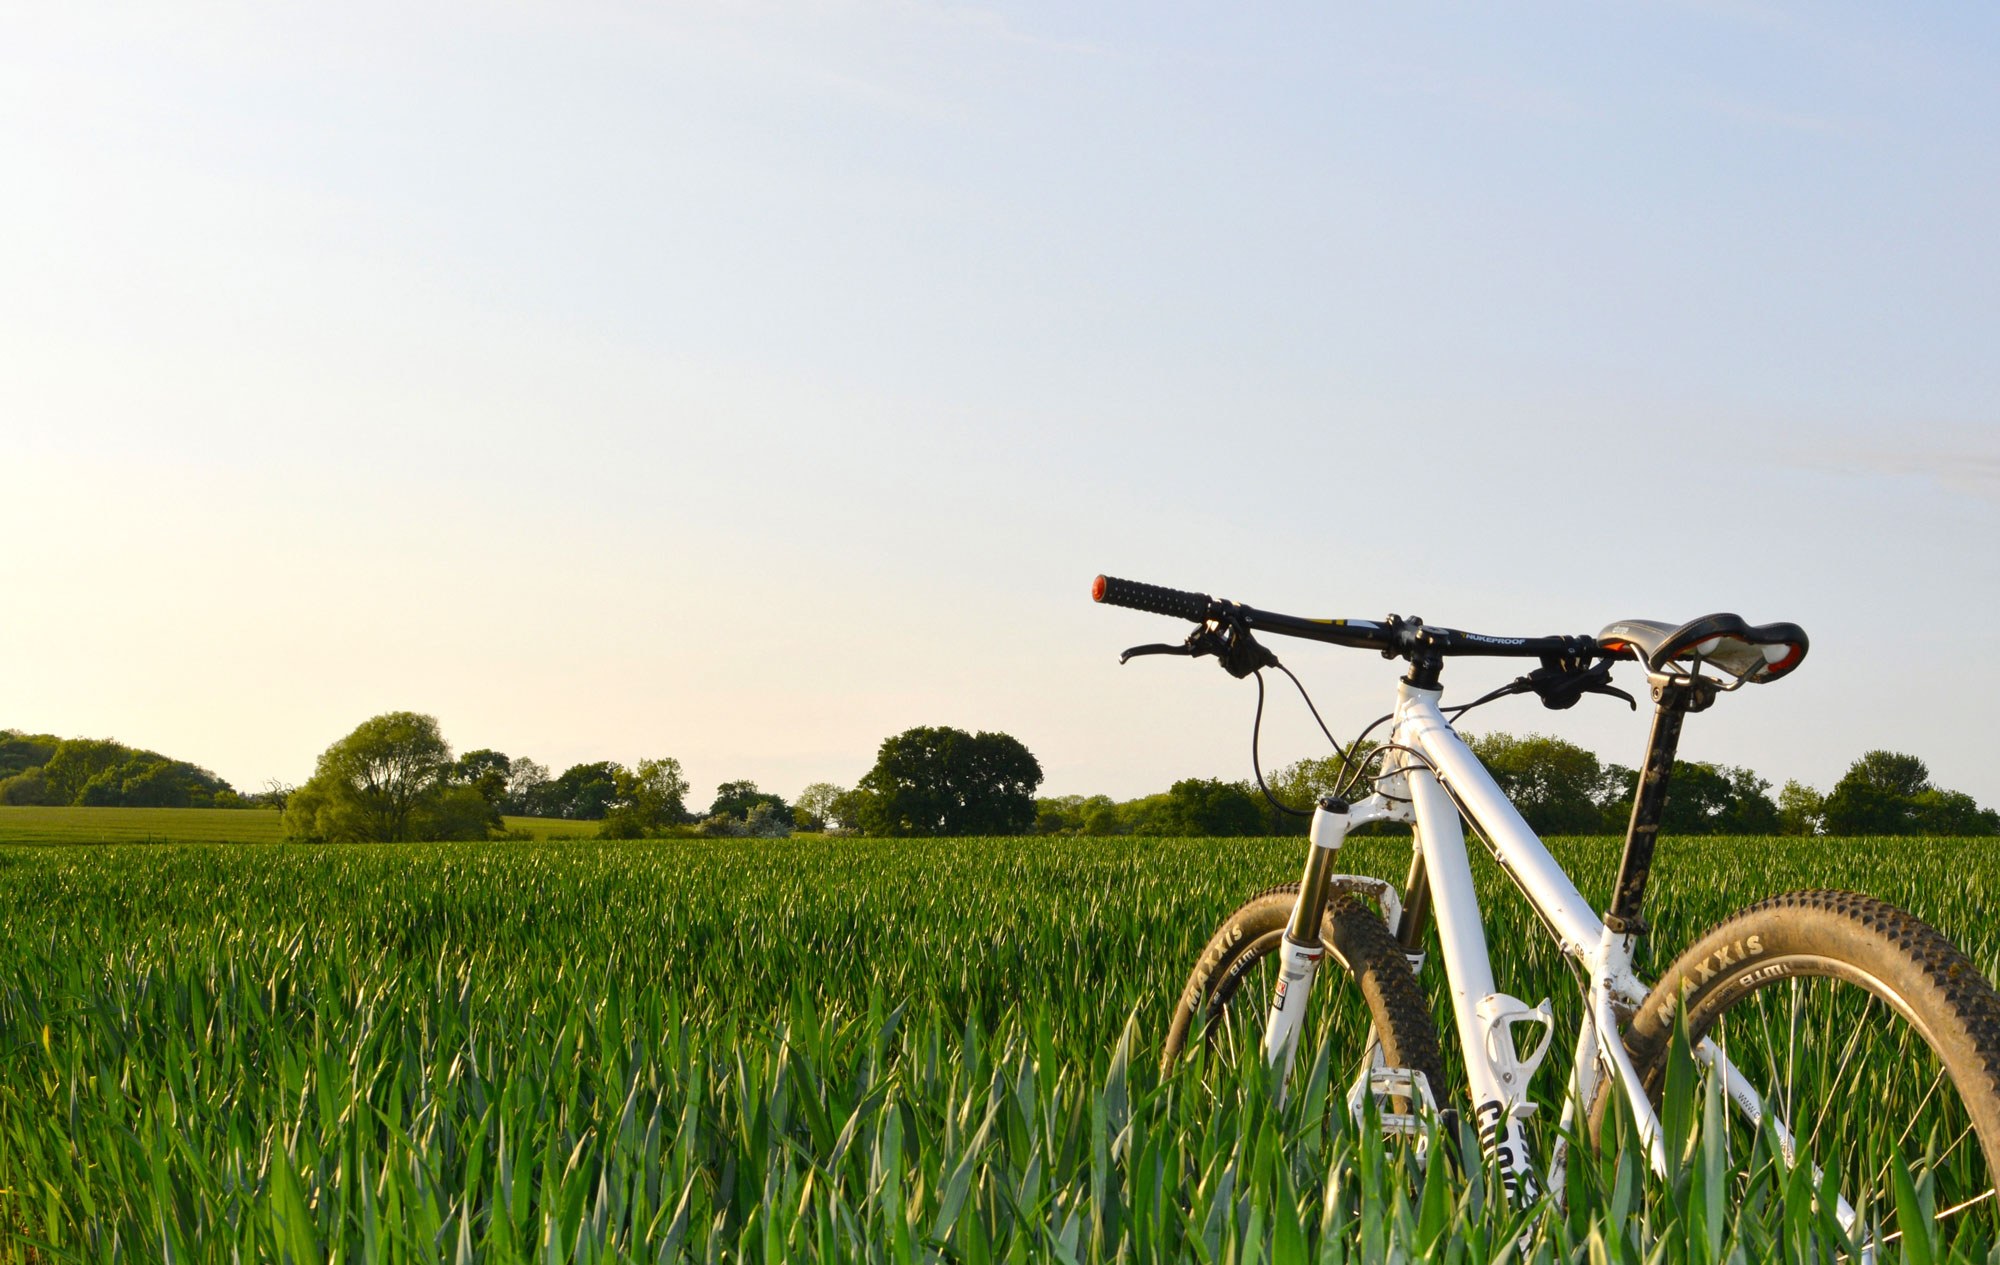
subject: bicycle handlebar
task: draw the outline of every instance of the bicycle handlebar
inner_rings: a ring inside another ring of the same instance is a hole
[[[1495,637],[1424,625],[1420,619],[1389,616],[1387,622],[1305,618],[1264,611],[1202,594],[1100,575],[1093,581],[1092,596],[1096,602],[1199,622],[1213,619],[1233,619],[1254,630],[1356,648],[1378,650],[1388,657],[1424,654],[1505,657],[1615,657],[1599,648],[1593,636]]]
[[[1092,596],[1096,602],[1197,622],[1206,621],[1214,601],[1206,595],[1100,575],[1093,582]]]

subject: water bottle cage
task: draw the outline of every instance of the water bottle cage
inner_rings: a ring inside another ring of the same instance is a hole
[[[1536,1105],[1525,1101],[1528,1086],[1548,1051],[1554,1034],[1554,1017],[1550,1001],[1545,999],[1535,1008],[1505,993],[1493,993],[1481,999],[1474,1009],[1481,1027],[1484,1051],[1500,1082],[1501,1093],[1508,1104],[1509,1115],[1523,1119],[1534,1111]],[[1540,1040],[1525,1057],[1517,1053],[1512,1031],[1516,1023],[1535,1023],[1541,1027]]]

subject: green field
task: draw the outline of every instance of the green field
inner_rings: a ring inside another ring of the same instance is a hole
[[[281,840],[280,814],[272,809],[187,809],[0,806],[0,844],[169,843],[272,843]],[[595,837],[597,823],[542,818],[505,817],[509,831],[526,831],[536,839]]]
[[[1508,1221],[1445,1163],[1415,1179],[1408,1154],[1348,1130],[1317,1075],[1280,1108],[1231,1050],[1160,1083],[1154,1067],[1169,1008],[1205,936],[1247,893],[1294,876],[1299,840],[717,840],[328,847],[251,845],[0,846],[0,1260],[528,1260],[1355,1260],[1440,1245],[1480,1261],[1514,1237]],[[1729,839],[1664,841],[1651,898],[1656,942],[1667,955],[1726,912],[1790,887],[1839,886],[1877,893],[1934,921],[1991,974],[2000,943],[1992,912],[2000,868],[1992,841]],[[1639,1162],[1630,1146],[1573,1176],[1568,1213],[1533,1225],[1540,1260],[1806,1259],[1798,1203],[1780,1190],[1725,1204],[1719,1181],[1756,1158],[1694,1146],[1675,1182],[1628,1194]],[[1500,987],[1575,1018],[1570,974],[1492,866],[1479,862]],[[1592,900],[1603,900],[1616,862],[1615,840],[1561,840],[1554,845]],[[1350,840],[1343,867],[1401,878],[1407,840]],[[1562,1041],[1536,1081],[1538,1097],[1558,1105],[1568,1054]],[[1359,1040],[1352,1004],[1321,1006],[1319,1030]]]
[[[275,809],[199,809],[36,807],[0,805],[0,844],[179,843],[273,843],[281,838],[280,815]]]

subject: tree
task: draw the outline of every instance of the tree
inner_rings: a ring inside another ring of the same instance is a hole
[[[1967,834],[1988,835],[2000,833],[2000,813],[1980,808],[1970,795],[1933,786],[1925,763],[1915,756],[1875,749],[1858,758],[1824,800],[1824,831],[1833,835]]]
[[[1098,814],[1108,812],[1102,833],[1113,834],[1121,833],[1115,803],[1109,796],[1095,796],[1070,795],[1036,799],[1036,834],[1089,834],[1089,822]]]
[[[1092,836],[1107,836],[1122,833],[1123,823],[1116,805],[1109,801],[1109,797],[1098,796],[1087,802],[1083,813],[1082,833]]]
[[[460,755],[452,770],[450,779],[456,784],[470,787],[477,791],[483,799],[498,811],[506,801],[512,772],[512,761],[503,753],[489,749],[480,749]]]
[[[115,769],[105,771],[87,785],[78,802],[91,802],[90,797],[99,787],[98,802],[129,807],[191,807],[194,799],[190,784],[197,784],[201,771],[180,762],[140,757],[132,759]]]
[[[541,790],[550,780],[549,770],[546,766],[525,757],[511,759],[506,795],[502,811],[516,815],[529,816],[540,815]]]
[[[1856,781],[1895,796],[1910,798],[1931,788],[1928,769],[1924,761],[1914,756],[1882,750],[1872,750],[1863,754],[1850,768],[1843,781]]]
[[[1022,743],[1005,733],[970,733],[950,727],[916,727],[882,742],[876,764],[856,788],[866,796],[859,808],[864,830],[876,835],[992,835],[1025,833],[1034,826],[1036,809],[1033,793],[1043,778],[1040,765]]]
[[[1911,755],[1872,749],[1856,759],[1825,800],[1826,831],[1834,835],[1899,835],[1917,832],[1915,796],[1930,788],[1928,769],[1922,760]]]
[[[636,838],[680,822],[685,815],[684,800],[688,785],[678,761],[671,758],[640,760],[634,769],[617,768],[614,779],[616,802],[605,817],[604,836],[616,838]]]
[[[12,778],[34,768],[41,768],[53,756],[62,741],[53,735],[31,735],[18,730],[0,730],[0,781]]]
[[[1731,804],[1717,823],[1720,833],[1741,835],[1771,834],[1780,830],[1781,820],[1778,804],[1768,795],[1772,784],[1747,768],[1739,766],[1717,766],[1730,781],[1733,795]]]
[[[1768,834],[1777,830],[1780,818],[1778,806],[1768,797],[1769,783],[1745,768],[1708,763],[1675,761],[1661,818],[1661,832],[1669,834]]]
[[[36,765],[0,781],[0,805],[21,806],[45,805],[51,803],[42,766]]]
[[[110,739],[58,739],[48,736],[28,736],[5,730],[8,736],[0,740],[0,802],[54,806],[139,807],[202,807],[240,803],[229,784],[203,768],[150,751],[131,748]],[[21,760],[33,758],[37,763],[14,770]]]
[[[1639,772],[1618,764],[1600,765],[1595,754],[1562,739],[1535,734],[1522,739],[1502,732],[1474,738],[1470,744],[1537,834],[1623,833],[1628,825]],[[1768,796],[1769,784],[1746,768],[1675,760],[1659,825],[1664,834],[1763,834],[1778,829],[1779,808]]]
[[[1778,798],[1779,832],[1784,834],[1809,836],[1821,833],[1824,823],[1825,797],[1811,787],[1794,779],[1787,781]]]
[[[727,781],[719,786],[708,815],[712,817],[720,816],[747,821],[752,810],[759,804],[770,804],[770,812],[790,819],[791,809],[780,796],[759,790],[753,780]]]
[[[74,804],[79,802],[86,786],[94,779],[122,763],[131,751],[115,741],[107,740],[73,739],[62,742],[43,768],[47,792],[55,804]]]
[[[1913,818],[1919,833],[1935,835],[1986,836],[2000,834],[2000,812],[1979,807],[1971,795],[1960,792],[1931,788],[1913,795]]]
[[[828,825],[834,828],[850,831],[857,831],[863,828],[864,810],[870,798],[866,791],[857,788],[844,791],[834,797],[827,814]]]
[[[294,838],[333,841],[407,841],[436,831],[447,823],[455,826],[462,804],[440,818],[453,760],[434,717],[410,712],[391,712],[369,719],[320,755],[313,777],[290,797],[285,814],[286,835]]]
[[[777,838],[791,836],[795,827],[795,821],[789,809],[781,812],[771,800],[759,800],[751,805],[745,817],[738,818],[725,813],[712,814],[699,822],[696,828],[703,835],[714,837],[739,837]]]
[[[744,829],[748,836],[766,838],[789,837],[794,829],[794,823],[790,809],[780,809],[783,800],[767,801],[752,806],[745,818]]]
[[[538,787],[533,801],[534,815],[580,820],[598,820],[604,818],[618,798],[617,777],[624,769],[613,761],[600,761],[587,764],[573,765],[560,776]]]
[[[1147,824],[1143,833],[1189,837],[1257,835],[1263,833],[1265,822],[1260,800],[1245,784],[1214,779],[1185,779],[1172,784],[1163,811]]]
[[[833,812],[834,803],[846,792],[842,788],[828,782],[816,782],[808,785],[800,793],[793,805],[794,822],[799,829],[813,831],[824,831]]]
[[[497,806],[486,798],[477,787],[441,783],[434,793],[417,806],[412,818],[412,838],[428,841],[483,840],[504,825]]]

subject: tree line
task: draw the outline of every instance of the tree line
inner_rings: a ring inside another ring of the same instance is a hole
[[[1979,806],[1969,794],[1935,786],[1921,758],[1876,749],[1859,756],[1832,789],[1823,793],[1793,779],[1773,796],[1771,783],[1745,767],[1676,759],[1660,824],[1664,834],[1916,835],[1987,836],[2000,834],[2000,812]],[[1624,834],[1639,774],[1558,737],[1497,732],[1471,737],[1469,744],[1538,835]],[[1119,802],[1105,796],[1069,796],[1037,800],[1036,832],[1056,834],[1211,835],[1276,835],[1304,833],[1308,819],[1278,810],[1252,783],[1188,778],[1160,794]],[[1341,785],[1350,767],[1339,755],[1296,762],[1267,780],[1274,797],[1290,807],[1306,808]],[[1366,759],[1370,746],[1349,753],[1357,765]]]
[[[807,786],[793,805],[748,779],[723,782],[705,814],[690,811],[685,799],[690,789],[677,759],[643,759],[630,767],[611,761],[577,764],[554,778],[536,761],[484,748],[454,757],[435,718],[410,711],[375,716],[326,749],[307,783],[283,793],[283,822],[287,838],[316,842],[482,839],[507,834],[507,815],[599,822],[599,837],[634,838],[689,834],[781,836],[798,829],[893,835],[1028,833],[1034,826],[1041,768],[1022,743],[1008,735],[923,726],[884,741],[875,768],[851,790],[820,782]]]
[[[231,808],[264,806],[268,801],[261,795],[240,795],[230,784],[207,769],[148,750],[136,749],[109,739],[69,739],[8,729],[0,731],[0,805],[189,808]]]
[[[307,783],[243,796],[205,768],[115,742],[0,731],[0,804],[279,808],[287,837],[310,842],[482,839],[505,836],[509,816],[593,822],[603,838],[685,835],[783,836],[797,829],[883,836],[1054,834],[1172,836],[1303,834],[1307,818],[1282,811],[1249,782],[1185,778],[1158,794],[1120,801],[1104,796],[1036,797],[1043,770],[1026,746],[1008,734],[919,726],[883,740],[873,767],[853,788],[813,782],[792,803],[746,779],[723,782],[705,811],[691,810],[683,768],[671,757],[574,764],[557,776],[537,761],[484,748],[454,756],[434,716],[396,711],[371,718],[325,750]],[[1792,780],[1779,790],[1746,767],[1676,760],[1661,824],[1666,834],[2000,835],[2000,815],[1964,793],[1936,786],[1921,758],[1875,749],[1861,755],[1826,793]],[[1538,834],[1623,834],[1638,774],[1561,738],[1495,732],[1469,738],[1470,745]],[[1269,778],[1272,797],[1303,809],[1345,783],[1353,766],[1369,768],[1370,745],[1339,755],[1297,761]]]

